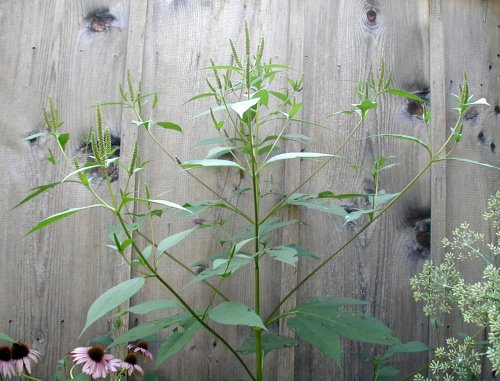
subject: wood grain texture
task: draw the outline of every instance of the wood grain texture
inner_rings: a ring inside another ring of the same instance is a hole
[[[492,107],[473,108],[464,122],[464,139],[453,155],[500,165],[499,153],[500,56],[500,2],[493,0],[396,0],[314,1],[160,0],[138,1],[119,0],[71,1],[7,1],[0,3],[0,51],[9,53],[0,55],[0,159],[0,177],[6,183],[0,205],[0,278],[4,291],[0,297],[0,331],[30,343],[45,356],[34,375],[44,380],[51,379],[58,358],[94,335],[106,334],[111,327],[105,318],[82,338],[78,339],[89,306],[98,295],[120,281],[138,275],[100,245],[106,241],[106,228],[115,222],[104,211],[87,211],[25,238],[20,237],[43,217],[65,208],[94,202],[84,191],[70,186],[58,188],[13,212],[9,211],[30,187],[62,179],[47,159],[48,138],[22,142],[21,138],[44,129],[42,111],[51,95],[72,137],[68,151],[81,155],[81,140],[94,124],[93,107],[96,101],[118,101],[118,85],[125,82],[127,67],[135,80],[141,80],[144,91],[159,93],[159,105],[154,117],[181,124],[185,134],[153,130],[161,142],[181,161],[204,157],[207,148],[196,146],[198,140],[212,136],[208,119],[191,119],[209,105],[203,101],[182,105],[191,96],[204,90],[210,57],[220,64],[230,63],[229,37],[240,47],[244,46],[243,19],[250,24],[254,46],[261,35],[267,40],[265,58],[290,65],[305,73],[302,118],[326,125],[328,129],[296,124],[293,129],[313,137],[309,146],[290,144],[287,148],[332,153],[355,126],[355,116],[327,116],[356,102],[354,81],[365,80],[371,70],[376,72],[383,57],[393,76],[394,87],[427,95],[431,101],[432,120],[429,132],[408,101],[385,95],[341,155],[299,192],[333,191],[337,193],[370,192],[374,185],[366,175],[349,167],[353,164],[368,166],[380,155],[394,155],[398,165],[382,174],[381,185],[387,192],[398,192],[425,164],[425,151],[408,142],[369,137],[382,132],[409,134],[430,142],[434,148],[443,142],[456,117],[450,93],[456,93],[464,71],[469,74],[471,94],[488,99]],[[437,164],[391,211],[368,229],[283,306],[286,310],[309,296],[350,296],[371,302],[365,310],[386,322],[402,341],[436,341],[420,308],[412,300],[409,280],[429,257],[439,262],[442,255],[441,238],[465,219],[493,240],[493,231],[481,218],[488,197],[498,189],[499,173],[451,162]],[[130,125],[131,111],[105,107],[105,123],[121,141],[121,157],[129,159],[135,139],[139,139],[141,161],[149,160],[148,170],[136,178],[135,193],[143,195],[146,182],[154,195],[178,203],[214,198],[160,151],[145,134]],[[265,380],[371,380],[371,366],[358,353],[381,354],[383,348],[344,341],[342,367],[308,345],[269,354],[265,360]],[[222,344],[207,333],[200,332],[189,345],[160,368],[159,380],[216,380],[245,378],[245,373]],[[273,243],[298,243],[323,259],[359,230],[364,220],[346,225],[339,219],[294,207],[281,217],[303,219],[306,223],[273,235]],[[266,316],[285,294],[319,262],[301,261],[297,271],[265,260],[261,286],[270,291],[261,308]],[[206,307],[213,293],[205,286],[185,287],[194,276],[164,256],[159,273],[198,308]],[[170,252],[188,266],[221,250],[218,242],[225,233],[201,230]],[[291,191],[320,163],[307,159],[274,166],[272,190]],[[232,170],[196,171],[209,186],[225,195],[249,185],[249,179]],[[231,298],[253,306],[252,269],[244,269],[237,278],[225,281],[221,289]],[[156,241],[192,226],[198,222],[165,213],[155,234]],[[212,325],[236,347],[251,335],[250,329]],[[393,364],[409,373],[425,363],[425,354],[396,357]],[[172,296],[150,282],[132,303]],[[444,320],[450,334],[466,329],[453,315]],[[477,277],[480,267],[467,265],[462,268],[469,279]],[[366,207],[365,200],[341,202],[345,208]],[[203,216],[206,222],[225,216],[215,210]],[[225,226],[233,234],[245,224],[238,221]],[[233,200],[240,206],[250,205],[249,194]],[[130,316],[130,327],[149,319],[142,316]],[[283,323],[271,329],[287,335],[293,335]],[[95,15],[108,12],[114,17],[103,20]]]

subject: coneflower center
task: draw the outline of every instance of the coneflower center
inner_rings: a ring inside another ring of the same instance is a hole
[[[12,358],[11,351],[9,347],[7,346],[0,346],[0,361],[4,361],[6,362],[11,360]]]
[[[133,365],[137,364],[137,358],[135,354],[134,353],[130,353],[125,357],[124,361],[129,364]]]
[[[142,340],[137,343],[137,347],[139,347],[146,350],[148,349],[148,344],[147,342]]]
[[[13,342],[11,351],[12,357],[12,359],[15,360],[21,359],[25,357],[29,354],[29,347],[25,344],[21,342],[17,342],[19,343],[14,343]]]
[[[104,348],[100,345],[93,345],[88,351],[89,358],[96,362],[100,362],[104,356]]]

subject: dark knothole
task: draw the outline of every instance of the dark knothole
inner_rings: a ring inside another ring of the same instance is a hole
[[[109,8],[96,8],[96,9],[89,11],[86,16],[84,20],[88,22],[88,29],[93,32],[103,32],[109,27],[110,27],[115,18],[109,11]]]
[[[431,239],[431,226],[430,209],[425,209],[423,210],[415,210],[409,213],[407,220],[408,228],[407,233],[407,237],[405,245],[406,252],[410,258],[419,259],[426,259],[430,257]]]
[[[409,100],[407,103],[407,112],[412,115],[419,117],[421,117],[423,114],[423,106],[418,102],[413,100]]]
[[[374,23],[376,21],[377,15],[376,11],[372,9],[371,9],[366,12],[367,19],[370,23]]]
[[[495,105],[494,110],[494,111],[496,114],[500,114],[500,107],[499,105]]]

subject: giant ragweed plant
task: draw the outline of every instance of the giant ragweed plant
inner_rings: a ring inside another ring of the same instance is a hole
[[[19,205],[26,203],[44,192],[70,182],[83,186],[96,199],[95,204],[66,209],[44,219],[28,232],[32,233],[85,209],[102,208],[115,216],[118,225],[110,228],[108,247],[140,275],[125,281],[107,291],[93,303],[88,312],[84,331],[96,321],[125,303],[143,288],[146,282],[157,282],[173,300],[154,300],[120,310],[119,315],[157,313],[161,316],[113,336],[109,344],[75,349],[70,355],[82,368],[80,373],[95,378],[117,377],[140,371],[132,356],[119,366],[104,351],[158,334],[169,334],[161,343],[156,358],[156,366],[160,365],[193,339],[200,329],[205,329],[227,348],[234,360],[242,366],[248,380],[264,381],[264,357],[271,351],[298,345],[300,341],[313,345],[337,362],[341,360],[341,338],[386,346],[390,354],[423,350],[421,345],[401,343],[380,320],[355,310],[368,302],[337,296],[307,298],[291,308],[284,307],[287,300],[380,217],[418,181],[434,163],[450,159],[449,155],[462,136],[462,118],[471,104],[486,104],[483,98],[473,103],[465,77],[457,99],[457,120],[444,144],[436,148],[413,136],[384,133],[371,138],[397,139],[422,147],[428,158],[427,163],[403,189],[391,193],[381,188],[378,175],[394,166],[385,155],[375,159],[371,169],[352,162],[354,169],[366,171],[373,177],[374,189],[367,194],[335,194],[329,188],[306,194],[298,192],[340,154],[362,127],[368,113],[377,108],[380,96],[399,96],[421,104],[427,111],[427,101],[414,94],[391,87],[391,80],[382,63],[380,70],[358,84],[356,91],[358,102],[344,112],[356,116],[357,122],[345,140],[332,152],[297,151],[286,152],[286,141],[297,141],[305,145],[310,140],[306,134],[290,133],[290,126],[301,122],[305,131],[318,125],[298,118],[304,104],[299,100],[304,78],[290,75],[290,67],[264,60],[264,40],[259,41],[255,53],[251,51],[250,32],[245,24],[245,48],[241,54],[231,41],[232,65],[218,65],[213,62],[206,68],[210,73],[206,92],[193,96],[189,101],[212,100],[211,106],[200,115],[212,129],[214,136],[200,144],[211,147],[205,157],[182,161],[158,140],[158,132],[176,133],[183,130],[178,124],[157,119],[158,95],[144,95],[140,85],[135,86],[129,74],[118,105],[133,111],[135,128],[141,128],[165,155],[165,159],[173,162],[211,194],[209,200],[187,200],[181,205],[154,195],[165,194],[165,189],[135,189],[134,177],[146,169],[147,162],[141,162],[137,141],[130,159],[126,160],[118,155],[110,132],[104,126],[101,108],[110,104],[98,103],[96,109],[96,125],[87,142],[89,154],[84,162],[68,154],[66,148],[70,134],[60,131],[63,124],[52,102],[45,118],[49,135],[53,137],[60,154],[50,152],[49,161],[56,166],[61,161],[73,169],[61,181],[38,186]],[[291,206],[332,214],[349,223],[359,219],[358,229],[347,241],[334,248],[264,316],[261,308],[264,299],[273,292],[262,287],[261,269],[274,261],[287,264],[292,272],[301,261],[316,259],[315,255],[295,242],[279,242],[273,233],[300,221],[284,220],[282,211]],[[200,229],[217,229],[222,251],[199,262],[204,271],[197,273],[170,252],[173,247],[186,239],[192,239]],[[212,294],[205,305],[191,305],[179,289],[159,272],[159,265],[167,257],[192,274],[192,283],[206,286]],[[285,192],[270,181],[278,163],[293,159],[314,160],[318,164],[293,191]],[[248,182],[233,195],[226,195],[211,187],[198,173],[221,168],[241,174]],[[250,284],[243,286],[253,291],[253,300],[250,306],[232,299],[223,292],[221,286],[228,278],[237,276],[242,268],[251,269],[253,276]],[[160,238],[156,228],[178,217],[196,217],[211,209],[219,209],[224,217],[212,221],[205,219],[196,227]],[[246,329],[248,339],[230,343],[221,333],[220,324]],[[368,201],[366,208],[346,209],[340,202],[347,198],[357,198]],[[276,333],[278,323],[287,325],[297,337],[280,336]],[[244,224],[243,228],[234,234],[224,226],[237,220]],[[116,169],[120,167],[123,187],[117,191],[113,183]],[[246,195],[248,201],[240,207],[234,199]],[[96,191],[96,176],[107,191]],[[422,123],[429,123],[430,113],[424,111]]]
[[[459,344],[457,338],[447,338],[446,345],[435,348],[434,357],[429,366],[433,380],[480,379],[482,357],[486,356],[490,362],[494,372],[500,373],[500,269],[497,264],[500,257],[500,245],[497,241],[500,237],[500,190],[488,200],[488,206],[484,218],[492,223],[496,230],[496,242],[490,242],[484,245],[485,238],[484,234],[473,231],[467,222],[462,224],[452,232],[451,239],[445,238],[442,243],[447,250],[442,263],[436,264],[431,261],[425,263],[421,272],[411,280],[415,300],[424,302],[423,309],[426,315],[433,318],[456,309],[460,312],[464,322],[476,325],[479,329],[474,335],[463,338],[463,343]],[[457,264],[467,260],[480,261],[483,265],[482,280],[470,284],[464,280]],[[487,332],[487,343],[482,342],[484,332]],[[420,374],[415,380],[424,380]]]

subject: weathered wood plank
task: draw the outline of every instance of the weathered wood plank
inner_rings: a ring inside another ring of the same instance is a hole
[[[84,324],[87,309],[95,298],[121,278],[122,266],[97,244],[105,239],[106,228],[111,222],[107,214],[95,210],[86,212],[25,238],[20,238],[27,230],[44,217],[68,207],[95,203],[84,191],[70,186],[58,189],[13,212],[9,211],[31,187],[59,180],[62,176],[47,160],[47,148],[53,146],[46,137],[29,142],[20,140],[31,133],[44,130],[42,109],[47,107],[49,95],[53,98],[65,123],[64,128],[73,135],[67,149],[70,155],[78,153],[94,119],[92,105],[97,100],[108,100],[116,97],[118,84],[122,81],[126,48],[128,5],[126,1],[94,2],[91,8],[87,2],[43,2],[21,1],[16,2],[3,2],[0,7],[1,52],[0,64],[2,68],[0,96],[3,100],[0,109],[1,158],[3,163],[0,172],[6,182],[5,195],[0,202],[0,224],[4,227],[0,245],[2,252],[0,271],[4,291],[0,297],[0,330],[26,342],[42,352],[44,359],[36,368],[34,375],[45,380],[51,379],[58,360],[74,347],[82,344],[93,335],[106,333],[110,327],[104,319],[78,341],[78,336]],[[119,137],[120,127],[120,109],[105,110],[106,123]],[[97,15],[108,12],[110,16],[104,20]]]

